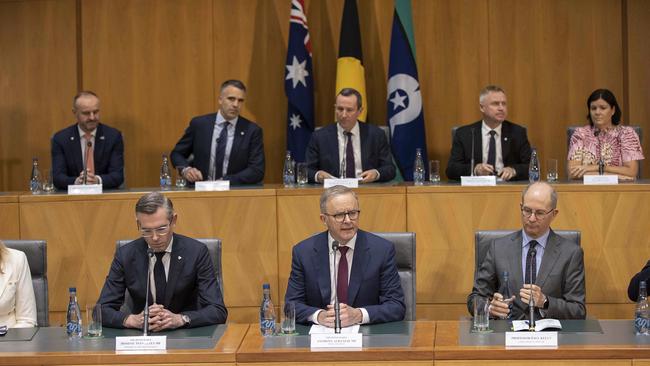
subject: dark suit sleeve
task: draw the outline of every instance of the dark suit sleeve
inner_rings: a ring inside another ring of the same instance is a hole
[[[463,142],[465,139],[463,135],[465,129],[459,128],[453,138],[451,151],[446,171],[447,178],[451,180],[460,180],[461,175],[462,176],[471,174],[471,151],[466,151]],[[470,135],[469,139],[471,139]],[[471,141],[469,141],[470,145]]]
[[[253,184],[261,182],[263,180],[265,172],[265,160],[263,140],[263,132],[261,128],[256,126],[250,130],[251,132],[248,149],[248,160],[245,168],[237,173],[224,176],[224,179],[230,180],[231,184]]]
[[[104,174],[100,175],[102,180],[103,187],[108,189],[117,188],[124,182],[124,149],[123,138],[121,132],[117,132],[115,142],[112,146],[108,156],[109,160],[108,169],[108,174]]]
[[[628,288],[628,296],[631,301],[637,301],[639,292],[639,285],[641,281],[646,281],[647,283],[650,279],[650,261],[648,261],[644,268],[631,279]]]
[[[55,134],[51,140],[51,146],[52,172],[53,182],[56,188],[61,189],[67,189],[67,185],[72,185],[78,175],[72,176],[67,175],[66,161],[63,147],[57,139]]]
[[[110,269],[99,297],[98,303],[102,304],[102,322],[104,326],[115,328],[124,328],[123,323],[125,319],[128,315],[119,310],[124,302],[126,287],[125,282],[124,263],[121,254],[122,250],[117,250]]]
[[[549,302],[549,306],[545,313],[545,318],[567,319],[583,319],[586,317],[585,298],[585,274],[582,248],[578,247],[571,253],[571,257],[565,269],[562,290],[562,297],[557,297],[547,296]]]
[[[511,152],[514,156],[515,162],[512,164],[505,164],[506,166],[510,166],[514,168],[517,174],[513,179],[516,180],[523,180],[528,179],[528,172],[531,154],[532,150],[528,139],[526,129],[519,126],[516,140],[517,144],[515,148]]]
[[[318,138],[318,136],[315,131],[312,135],[308,144],[305,155],[305,160],[307,167],[308,181],[311,183],[316,183],[315,179],[315,175],[318,170],[321,170],[319,165],[321,150],[320,144]],[[332,172],[328,172],[328,173],[332,174]]]
[[[378,164],[376,168],[380,174],[379,180],[378,181],[382,182],[389,181],[395,178],[396,173],[390,149],[387,139],[383,130],[378,129],[379,133],[376,134],[377,144],[377,152]]]
[[[380,277],[379,305],[373,305],[363,306],[368,312],[370,323],[382,323],[403,320],[405,315],[404,293],[403,293],[395,259],[396,253],[393,245],[389,245],[389,250],[385,252],[385,259],[384,257]]]
[[[195,128],[194,121],[196,120],[192,119],[185,130],[183,135],[177,143],[173,149],[170,154],[171,162],[175,168],[186,167],[190,165],[188,159],[188,157],[192,154],[193,150],[193,145]]]
[[[208,325],[225,323],[227,318],[227,310],[224,304],[221,292],[219,288],[218,283],[208,249],[202,244],[196,265],[197,270],[198,308],[190,311],[182,311],[182,313],[187,315],[191,318],[190,327],[198,327]]]
[[[292,267],[285,296],[285,303],[290,302],[294,302],[296,311],[296,323],[307,324],[309,323],[308,318],[317,311],[321,309],[320,308],[308,305],[307,302],[306,288],[305,267],[297,246],[294,246],[292,253]]]

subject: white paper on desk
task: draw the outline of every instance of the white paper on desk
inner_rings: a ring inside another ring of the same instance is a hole
[[[541,331],[547,329],[554,329],[561,330],[562,328],[560,321],[556,319],[547,318],[547,319],[536,320],[535,325],[535,331]],[[525,330],[529,330],[528,320],[513,320],[512,323],[513,330],[514,332]]]
[[[320,325],[314,324],[310,329],[309,334],[334,334],[334,328],[331,328]],[[358,325],[348,326],[350,327],[341,328],[341,334],[352,334],[359,333],[360,325],[356,324]]]

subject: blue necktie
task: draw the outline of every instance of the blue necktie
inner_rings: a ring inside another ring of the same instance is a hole
[[[218,179],[222,178],[223,174],[223,166],[227,142],[228,126],[231,124],[227,121],[222,122],[222,129],[216,141],[217,145],[215,157],[214,179]]]

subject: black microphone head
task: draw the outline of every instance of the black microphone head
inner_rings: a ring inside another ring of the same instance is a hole
[[[532,249],[530,252],[530,256],[532,257],[536,257],[536,249]]]
[[[87,147],[92,147],[92,142],[88,141],[87,143]]]
[[[147,251],[147,253],[149,257],[153,257],[154,256],[154,252],[152,248],[148,248]]]
[[[332,249],[333,251],[337,251],[339,247],[339,242],[335,240],[335,241],[332,242]]]
[[[598,137],[601,131],[599,129],[595,128],[594,131],[594,136],[597,137]]]

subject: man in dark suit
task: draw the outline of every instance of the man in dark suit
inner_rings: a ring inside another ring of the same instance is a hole
[[[202,243],[190,238],[174,233],[177,216],[174,212],[172,202],[159,192],[152,192],[141,197],[136,205],[136,216],[138,227],[142,238],[133,241],[117,249],[109,272],[97,303],[102,304],[102,319],[105,327],[143,329],[144,321],[148,321],[152,332],[183,327],[196,327],[226,322],[227,313],[212,262],[207,247]],[[153,267],[150,286],[149,319],[144,319],[147,274],[149,266]],[[124,302],[126,289],[133,301],[131,315],[120,310]]]
[[[246,88],[240,80],[227,80],[221,86],[219,100],[220,110],[215,113],[194,117],[171,153],[171,159],[173,164],[189,182],[208,180],[229,180],[233,185],[259,183],[264,179],[265,163],[262,129],[253,122],[246,119],[239,114],[245,100]],[[193,161],[188,160],[193,154]]]
[[[528,179],[528,166],[530,161],[531,149],[525,128],[506,120],[507,116],[507,99],[504,90],[497,86],[490,85],[481,91],[479,99],[479,104],[483,120],[458,128],[453,138],[451,152],[446,172],[448,179],[459,180],[461,176],[470,176],[473,168],[474,175],[496,175],[505,181]],[[474,164],[472,168],[472,150],[474,154],[473,159]]]
[[[472,291],[468,296],[467,305],[471,313],[474,298],[478,296],[492,299],[490,310],[491,317],[504,318],[509,314],[514,319],[526,319],[531,295],[534,299],[536,317],[563,319],[584,319],[586,315],[585,300],[585,275],[582,249],[575,243],[567,240],[554,233],[550,228],[550,224],[558,213],[557,206],[557,194],[551,186],[543,182],[529,185],[523,192],[522,197],[521,210],[523,230],[495,240],[490,244],[485,258],[479,266]],[[502,282],[502,274],[505,270],[509,273],[509,284],[512,297],[506,300],[499,292]]]
[[[315,323],[330,327],[334,327],[334,288],[338,293],[342,327],[358,324],[378,323],[402,320],[405,314],[404,296],[395,260],[395,249],[392,243],[372,234],[358,229],[358,221],[360,212],[358,200],[354,191],[342,186],[334,186],[324,191],[320,199],[321,220],[327,227],[327,231],[313,236],[295,245],[292,254],[292,267],[284,302],[295,302],[297,323]],[[334,262],[332,245],[335,240],[340,245]],[[336,263],[337,280],[335,283],[333,272]]]
[[[363,109],[361,95],[357,90],[350,88],[343,88],[336,98],[335,111],[337,123],[329,125],[318,130],[313,133],[306,151],[306,161],[308,168],[308,181],[321,183],[324,179],[336,177],[360,178],[362,183],[367,183],[377,181],[391,181],[395,176],[395,169],[385,133],[379,128],[373,125],[361,123],[357,120]]]
[[[76,123],[58,132],[52,137],[51,144],[52,171],[53,183],[59,189],[67,189],[67,185],[88,183],[89,184],[101,184],[107,189],[119,187],[124,181],[124,152],[123,141],[121,132],[100,122],[100,101],[96,94],[91,91],[82,91],[73,98],[73,113],[76,119]],[[84,166],[88,168],[84,173]]]

